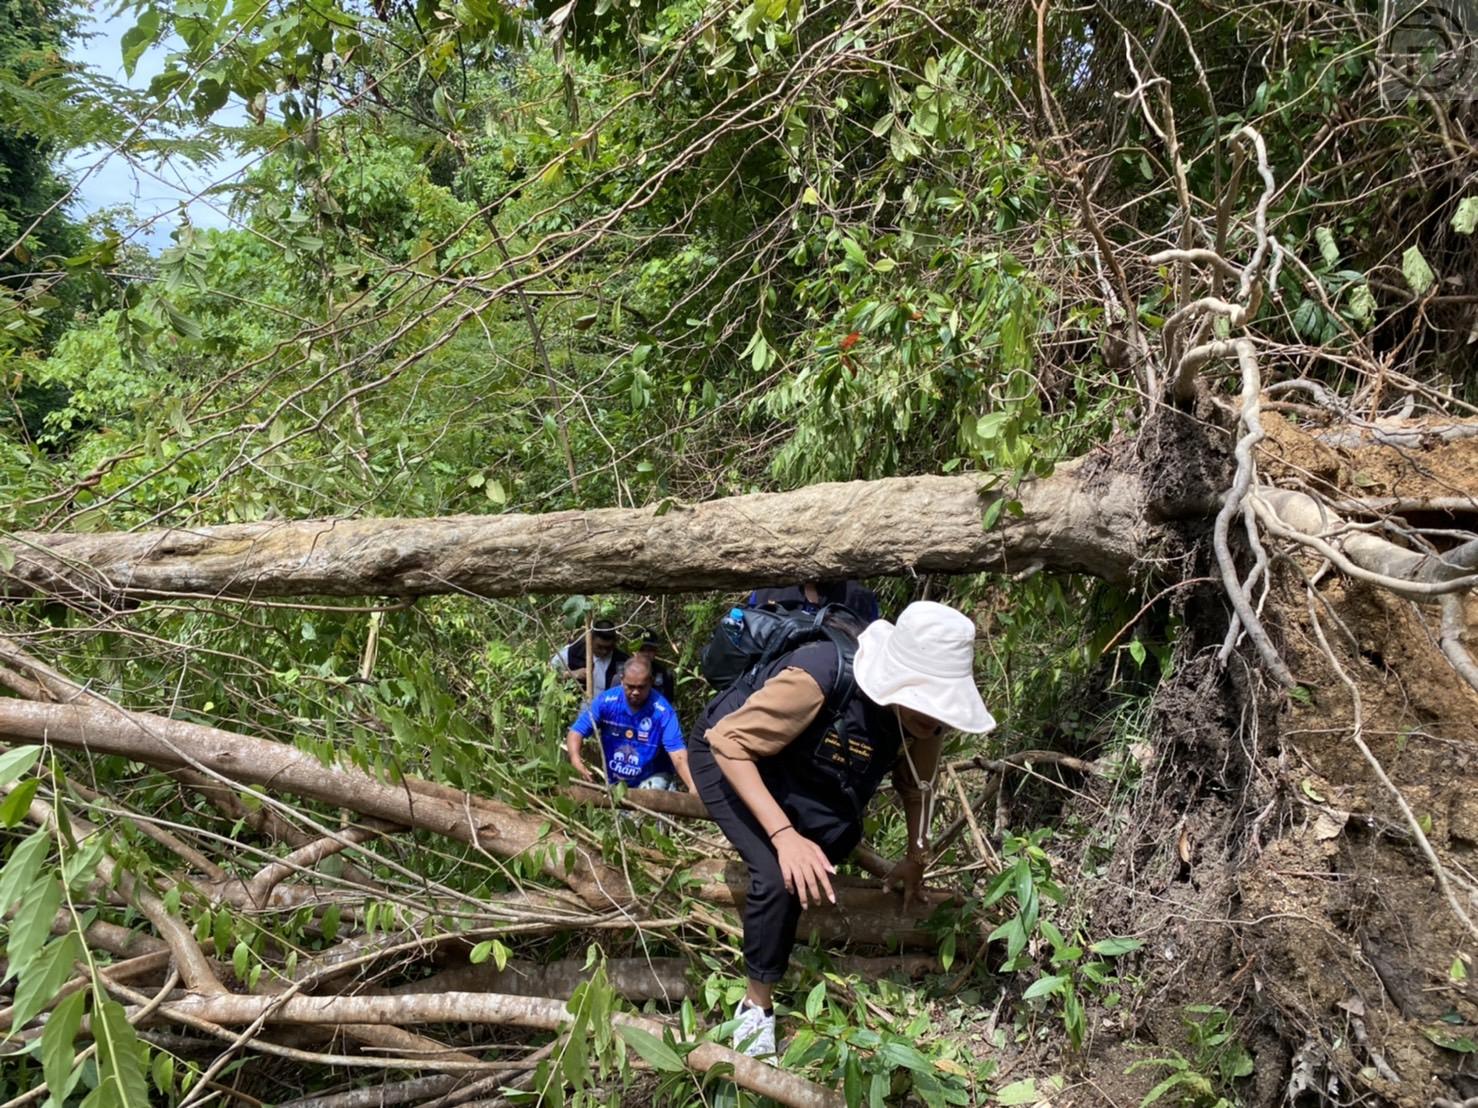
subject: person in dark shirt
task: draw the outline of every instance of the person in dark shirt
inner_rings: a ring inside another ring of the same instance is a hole
[[[652,678],[652,689],[671,701],[675,692],[675,683],[669,669],[658,660],[657,653],[661,643],[656,631],[650,628],[643,628],[641,642],[635,656],[646,658],[650,666]]]
[[[690,770],[709,813],[748,866],[750,881],[745,900],[743,942],[748,984],[733,1041],[735,1048],[757,1058],[777,1052],[771,992],[787,968],[803,907],[835,898],[830,876],[860,840],[867,804],[891,770],[905,810],[908,838],[907,857],[894,868],[888,883],[901,883],[909,900],[921,894],[935,781],[945,728],[981,734],[996,726],[973,680],[975,626],[969,617],[944,605],[922,600],[906,607],[896,625],[878,619],[861,632],[853,669],[855,691],[835,714],[826,707],[845,676],[832,643],[807,642],[758,669],[755,686],[739,684],[713,698],[689,743]]]
[[[749,597],[748,606],[754,608],[774,608],[801,611],[811,615],[827,604],[841,604],[852,610],[867,624],[881,618],[877,594],[854,580],[824,582],[808,581],[797,585],[755,590]]]
[[[593,623],[590,636],[591,646],[591,666],[594,688],[586,691],[588,701],[618,684],[617,676],[630,655],[618,648],[616,630],[609,619],[598,619]],[[583,689],[586,681],[586,638],[583,634],[550,658],[550,665]]]

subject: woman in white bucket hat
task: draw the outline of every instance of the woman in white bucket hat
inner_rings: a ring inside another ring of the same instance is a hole
[[[787,967],[802,907],[825,898],[835,901],[829,875],[859,842],[866,805],[890,770],[904,802],[909,840],[907,856],[890,875],[910,897],[919,893],[927,850],[927,802],[945,728],[981,734],[995,727],[973,679],[975,627],[971,619],[945,605],[922,600],[906,607],[896,625],[879,619],[861,631],[852,671],[857,691],[836,708],[837,692],[847,684],[846,668],[830,640],[805,644],[764,666],[752,684],[735,686],[712,701],[690,746],[690,767],[707,809],[749,866],[750,880],[744,911],[744,952],[749,983],[734,1039],[736,1046],[755,1057],[775,1055],[773,988]]]

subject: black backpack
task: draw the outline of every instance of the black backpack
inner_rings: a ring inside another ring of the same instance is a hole
[[[741,683],[747,689],[735,707],[753,692],[760,672],[777,658],[805,644],[818,641],[830,641],[837,651],[837,680],[827,700],[827,710],[835,716],[841,713],[856,689],[853,664],[858,645],[857,633],[864,621],[843,605],[827,605],[813,614],[762,608],[734,608],[723,618],[700,655],[700,672],[717,693],[709,707]]]

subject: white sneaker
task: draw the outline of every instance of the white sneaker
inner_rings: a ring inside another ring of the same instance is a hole
[[[736,1012],[739,1023],[733,1034],[732,1043],[734,1049],[754,1058],[763,1060],[774,1064],[776,1060],[776,1021],[773,1014],[767,1015],[762,1007],[752,1004],[747,998],[742,1000]]]

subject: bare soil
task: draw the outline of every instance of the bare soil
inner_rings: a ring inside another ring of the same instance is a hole
[[[1059,1104],[1138,1104],[1157,1074],[1123,1072],[1134,1059],[1193,1051],[1186,1032],[1186,1006],[1211,1003],[1236,1014],[1239,1036],[1257,1065],[1236,1091],[1245,1105],[1382,1104],[1426,1108],[1436,1097],[1478,1097],[1478,1055],[1437,1045],[1478,1037],[1477,948],[1442,896],[1396,802],[1356,748],[1354,701],[1317,643],[1305,580],[1316,579],[1314,610],[1339,663],[1361,691],[1361,735],[1414,812],[1453,881],[1472,883],[1478,875],[1478,695],[1454,672],[1438,648],[1436,610],[1321,570],[1315,558],[1276,563],[1264,617],[1307,695],[1290,696],[1264,682],[1252,662],[1236,658],[1223,670],[1213,658],[1228,614],[1215,587],[1183,596],[1180,613],[1188,629],[1174,675],[1159,692],[1150,765],[1124,819],[1108,872],[1093,881],[1093,930],[1146,938],[1136,967],[1142,987],[1123,1019],[1123,1037],[1097,1042],[1084,1063],[1084,1078],[1053,1101]],[[1478,496],[1478,441],[1430,442],[1416,448],[1332,448],[1271,412],[1261,461],[1263,478],[1350,499]],[[1169,504],[1197,496],[1205,454],[1180,478],[1165,476]],[[1473,527],[1462,512],[1412,518],[1422,526]],[[1468,603],[1468,641],[1478,647],[1478,604]],[[1458,894],[1476,915],[1478,901],[1459,883]],[[1155,462],[1173,470],[1173,451],[1165,450]]]

